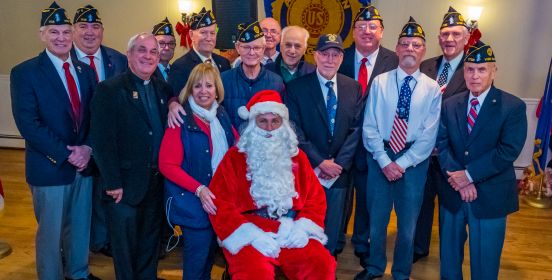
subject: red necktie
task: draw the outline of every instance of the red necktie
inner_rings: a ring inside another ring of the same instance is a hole
[[[87,58],[88,58],[90,62],[89,65],[94,71],[96,79],[96,82],[99,82],[99,78],[95,64],[94,59],[95,57],[92,55],[88,55]]]
[[[76,83],[74,78],[69,69],[70,66],[68,62],[65,62],[63,65],[70,97],[70,101],[72,109],[75,125],[78,128],[80,121],[80,99]]]
[[[366,66],[367,58],[365,57],[363,58],[362,58],[360,67],[359,69],[358,80],[362,88],[362,93],[363,97],[366,93],[366,91],[368,80],[368,71]]]

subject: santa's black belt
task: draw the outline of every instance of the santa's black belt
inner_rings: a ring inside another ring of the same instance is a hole
[[[250,210],[244,212],[241,214],[250,214],[259,216],[265,218],[273,220],[277,220],[279,218],[277,217],[271,217],[268,212],[268,208],[264,207],[263,208]],[[297,212],[293,210],[289,209],[287,213],[282,215],[281,217],[288,217],[294,219],[297,214]]]

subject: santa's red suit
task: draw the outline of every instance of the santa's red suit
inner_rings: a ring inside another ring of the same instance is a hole
[[[247,166],[245,153],[239,152],[237,148],[233,146],[227,153],[221,162],[211,183],[210,188],[216,198],[214,202],[217,208],[216,215],[210,216],[213,227],[222,245],[232,279],[274,279],[274,266],[279,266],[288,279],[296,279],[331,280],[335,279],[336,261],[322,245],[327,241],[323,228],[326,209],[325,194],[303,150],[292,158],[292,169],[297,197],[293,198],[293,205],[292,210],[297,213],[293,219],[288,218],[272,219],[260,216],[254,213],[257,208],[250,193],[251,182],[246,179]],[[250,244],[259,236],[259,229],[265,232],[278,233],[281,222],[285,224],[289,222],[291,227],[298,227],[309,236],[307,245],[301,248],[281,248],[277,257],[267,257]]]

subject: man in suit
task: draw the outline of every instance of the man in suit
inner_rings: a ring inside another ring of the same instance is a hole
[[[159,50],[157,41],[151,33],[143,32],[132,37],[128,44],[127,56],[129,61],[129,68],[127,72],[99,84],[91,106],[91,135],[96,159],[102,178],[106,202],[116,279],[156,279],[159,237],[163,218],[162,213],[163,179],[158,170],[158,153],[166,122],[167,108],[167,101],[172,92],[168,84],[153,75],[159,61]]]
[[[419,66],[426,52],[425,41],[425,34],[422,28],[411,16],[409,22],[402,28],[395,50],[399,59],[399,66],[394,70],[378,75],[372,83],[364,112],[363,135],[363,143],[369,153],[367,158],[368,168],[367,204],[369,208],[370,222],[370,252],[367,269],[356,275],[355,279],[373,279],[382,277],[387,266],[386,249],[387,228],[393,207],[397,217],[397,233],[391,272],[393,279],[409,279],[412,265],[414,232],[422,201],[428,166],[428,159],[435,143],[439,123],[441,96],[437,82],[419,71]]]
[[[438,38],[441,49],[443,54],[426,60],[420,65],[420,70],[429,77],[436,80],[441,89],[442,97],[442,101],[456,94],[463,92],[467,90],[464,79],[463,68],[464,48],[468,41],[469,37],[469,33],[464,20],[461,14],[450,6],[448,12],[444,15]],[[447,184],[446,179],[441,172],[436,151],[430,158],[427,180],[424,191],[424,197],[421,210],[418,218],[414,243],[414,253],[413,262],[417,262],[421,258],[426,257],[429,253],[434,213],[435,209],[434,204],[438,186],[440,184]]]
[[[280,43],[282,52],[278,55],[273,63],[266,64],[266,68],[282,77],[284,83],[287,83],[295,78],[300,77],[315,71],[316,67],[308,62],[304,61],[304,57],[307,47],[307,42],[309,38],[309,33],[305,28],[298,26],[288,26],[283,29]]]
[[[197,64],[207,62],[213,63],[221,73],[231,68],[229,61],[225,58],[212,52],[216,46],[217,25],[217,21],[212,11],[203,8],[198,14],[194,14],[190,26],[190,37],[192,41],[192,48],[186,54],[174,61],[168,81],[172,88],[174,97],[178,97],[181,91],[184,87],[192,70]],[[180,114],[186,114],[183,108],[176,98],[172,99],[169,107],[168,124],[169,127],[179,126],[183,121]]]
[[[155,74],[156,75],[167,82],[171,67],[170,62],[174,56],[174,52],[176,45],[176,40],[174,34],[173,28],[167,17],[164,20],[154,26],[152,32],[159,44],[160,50],[160,60],[157,68]]]
[[[373,80],[379,74],[395,69],[398,64],[398,59],[395,53],[381,45],[384,29],[383,20],[378,10],[373,5],[371,5],[361,8],[355,17],[354,23],[353,34],[354,44],[345,50],[344,60],[338,72],[356,80],[361,84],[363,96],[362,112],[364,109],[364,105],[368,91]],[[356,195],[355,208],[355,215],[353,233],[351,240],[354,247],[354,253],[360,259],[360,263],[364,268],[367,264],[369,253],[369,216],[366,201],[367,167],[366,161],[367,153],[361,141],[359,141],[352,170],[353,184]],[[347,214],[344,231],[346,233],[348,222],[352,212],[353,188],[348,195]],[[345,238],[343,234],[340,240],[341,250],[345,244]]]
[[[249,100],[259,91],[269,89],[278,91],[283,96],[285,88],[282,78],[276,74],[266,69],[261,62],[266,43],[266,39],[258,21],[252,22],[242,23],[237,26],[237,36],[235,48],[240,55],[242,59],[241,63],[236,67],[221,74],[221,77],[225,92],[225,97],[222,103],[229,115],[234,127],[239,130],[245,121],[238,116],[238,108],[246,105]]]
[[[337,72],[343,58],[343,49],[341,37],[335,34],[325,34],[320,36],[314,56],[317,67],[315,72],[296,79],[289,83],[286,99],[290,114],[290,119],[294,122],[300,144],[299,147],[305,151],[318,176],[322,181],[326,195],[327,207],[325,222],[325,232],[328,237],[326,247],[332,255],[337,256],[337,244],[339,235],[343,230],[345,202],[347,190],[350,186],[350,175],[353,158],[360,137],[359,118],[362,92],[359,84],[354,80]]]
[[[501,253],[504,241],[507,215],[519,209],[515,173],[513,163],[520,153],[524,145],[527,131],[526,106],[522,100],[497,88],[493,84],[497,69],[493,52],[490,46],[478,41],[474,46],[470,46],[464,62],[464,76],[468,90],[446,100],[443,105],[441,120],[437,145],[442,172],[446,174],[449,185],[445,186],[439,185],[441,240],[440,238],[441,279],[462,279],[462,264],[464,257],[464,244],[469,235],[470,265],[471,279],[498,279]]]
[[[77,10],[73,20],[74,44],[71,50],[71,55],[74,60],[79,60],[89,65],[95,72],[96,81],[100,82],[123,72],[127,69],[127,58],[119,52],[111,48],[102,45],[104,27],[97,9],[90,5],[87,5]],[[111,255],[110,242],[107,227],[106,215],[102,201],[103,193],[98,172],[93,160],[90,162],[93,167],[93,194],[92,217],[90,239],[90,250],[94,252],[100,252],[109,256]]]
[[[17,127],[25,140],[26,176],[32,195],[34,211],[38,224],[36,236],[36,266],[38,279],[98,279],[89,273],[88,264],[92,191],[92,178],[83,176],[82,172],[87,168],[92,150],[89,145],[89,105],[96,84],[94,71],[86,64],[70,57],[73,35],[70,21],[65,14],[65,10],[53,2],[50,7],[42,11],[40,38],[46,48],[41,54],[14,67],[11,71],[10,82],[13,114]]]
[[[280,24],[275,19],[271,17],[267,17],[260,21],[259,24],[264,34],[266,43],[261,60],[261,65],[266,65],[275,62],[280,53],[278,50],[278,46],[280,43],[282,30]],[[232,64],[233,69],[241,64],[241,55],[234,60]]]

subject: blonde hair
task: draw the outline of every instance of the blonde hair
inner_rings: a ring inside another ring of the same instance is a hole
[[[198,83],[202,79],[207,76],[211,76],[215,85],[216,89],[216,100],[219,104],[223,101],[224,97],[224,90],[220,76],[219,69],[210,63],[200,63],[194,67],[189,76],[187,83],[181,91],[178,98],[179,102],[182,104],[187,101],[188,97],[192,95],[193,89],[194,84]]]

